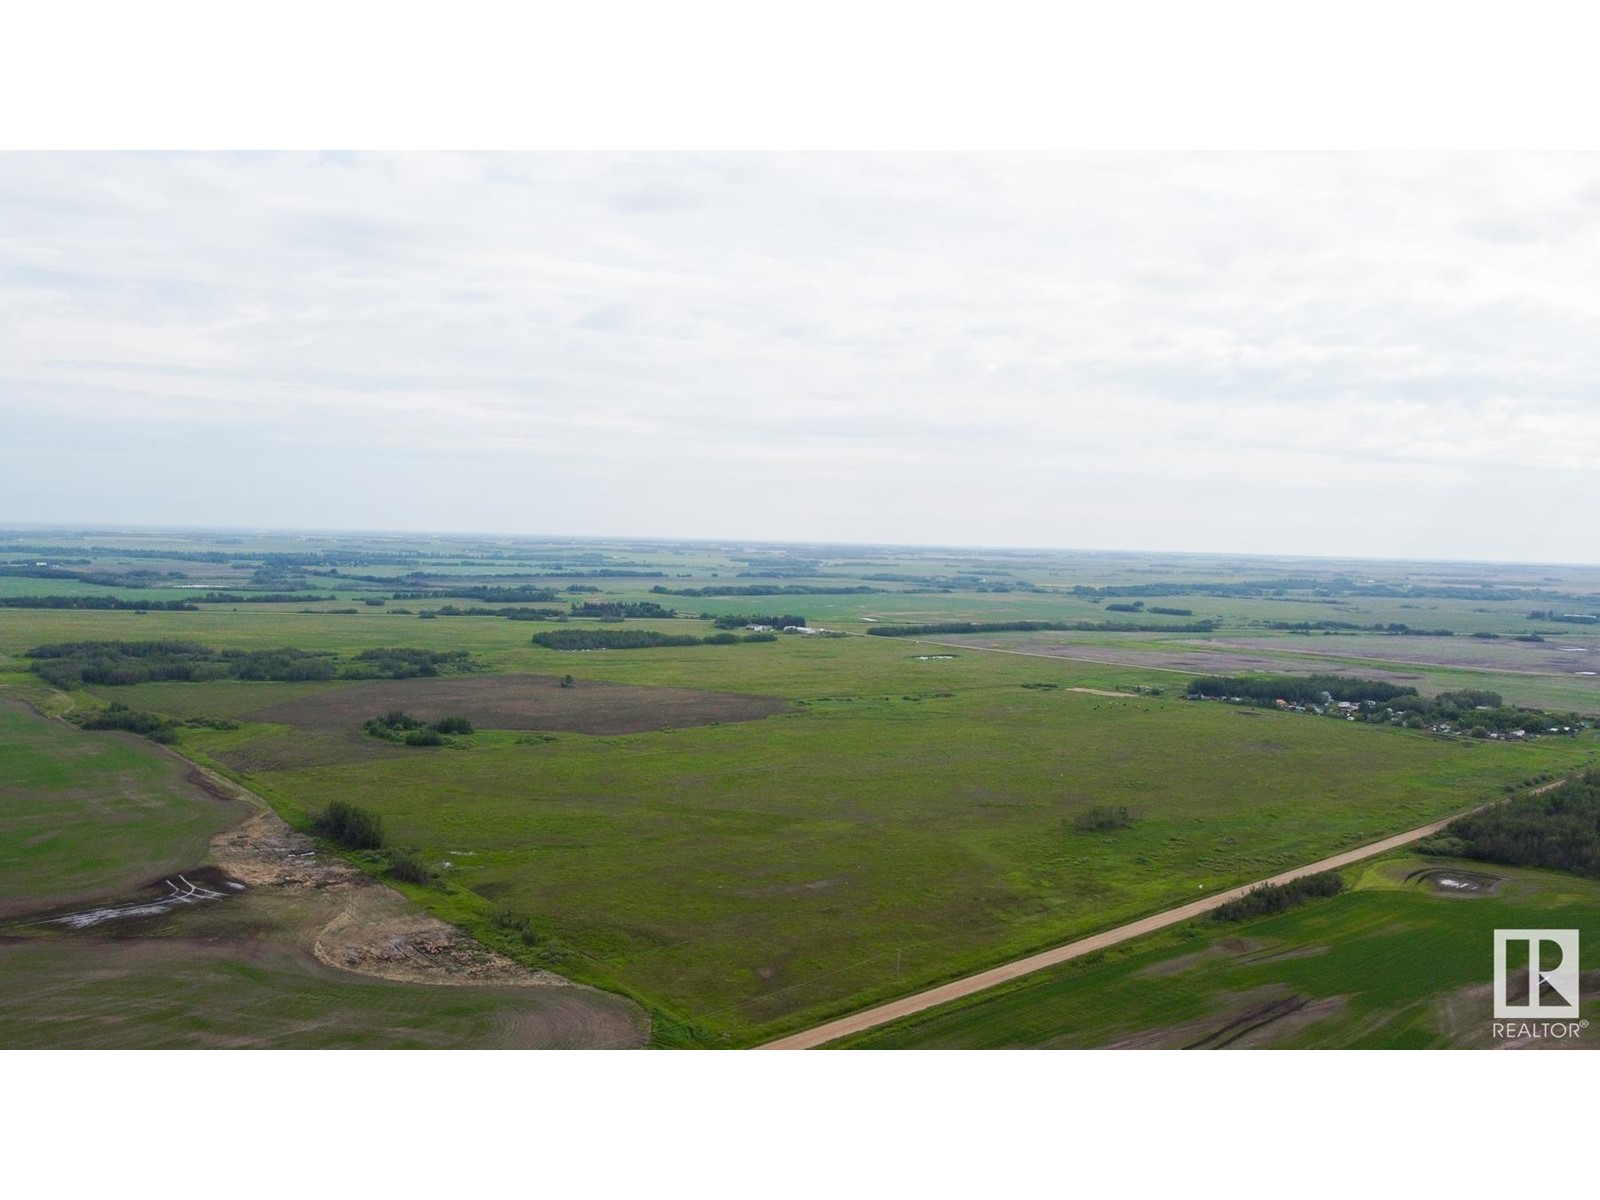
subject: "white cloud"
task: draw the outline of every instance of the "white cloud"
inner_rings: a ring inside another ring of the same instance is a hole
[[[526,158],[294,154],[0,157],[0,417],[23,449],[0,477],[0,521],[143,520],[1240,550],[1596,560],[1598,546],[1569,523],[1529,518],[1581,504],[1600,445],[1599,373],[1600,159],[1573,156],[1469,158],[1260,156],[1064,159],[957,156],[574,156]]]

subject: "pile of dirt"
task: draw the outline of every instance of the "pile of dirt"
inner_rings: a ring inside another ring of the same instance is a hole
[[[572,986],[568,980],[549,972],[533,970],[487,948],[446,923],[417,910],[406,899],[339,858],[320,853],[311,838],[293,830],[271,811],[260,811],[240,825],[212,839],[210,852],[219,869],[250,887],[289,893],[322,893],[334,898],[339,910],[315,936],[310,950],[318,959],[330,965],[368,975],[405,982],[531,986]]]

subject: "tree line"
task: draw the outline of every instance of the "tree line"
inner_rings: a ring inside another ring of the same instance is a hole
[[[92,641],[44,645],[26,652],[34,672],[54,686],[69,689],[85,685],[122,686],[151,682],[198,682],[228,678],[290,682],[409,677],[475,669],[467,651],[437,651],[393,647],[360,651],[341,671],[337,654],[326,651],[309,651],[288,647],[259,650],[219,650],[193,642],[168,640],[164,641]]]
[[[1003,632],[1065,631],[1100,632],[1172,632],[1201,633],[1214,631],[1218,625],[1215,621],[1207,620],[1185,623],[1157,623],[1076,621],[1072,622],[1058,621],[1019,620],[998,622],[953,622],[910,625],[874,625],[865,631],[870,635],[888,637],[908,637]]]
[[[778,640],[774,633],[753,633],[741,636],[729,631],[704,637],[682,634],[668,634],[652,630],[637,630],[610,628],[570,628],[537,633],[532,638],[533,644],[549,649],[565,651],[636,649],[706,645],[722,645],[752,642],[772,642]]]
[[[748,625],[766,625],[778,630],[789,626],[804,627],[808,624],[804,616],[796,614],[727,614],[716,616],[709,613],[700,613],[700,619],[712,619],[715,627],[719,629],[730,630],[740,629]]]
[[[179,600],[127,600],[112,596],[74,596],[49,595],[35,596],[0,597],[0,608],[127,611],[174,611],[199,612],[199,607],[192,602]]]
[[[658,585],[650,589],[652,593],[688,597],[778,596],[785,595],[846,595],[886,593],[892,590],[867,586],[832,587],[797,584],[782,585],[718,585],[673,589]]]
[[[1510,865],[1548,868],[1600,879],[1600,771],[1592,771],[1548,791],[1524,794],[1506,802],[1460,818],[1418,846],[1424,853]]]

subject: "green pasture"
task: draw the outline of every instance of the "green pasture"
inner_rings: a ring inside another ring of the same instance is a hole
[[[444,917],[477,927],[495,907],[531,917],[562,971],[645,998],[724,1041],[751,1041],[1470,808],[1520,780],[1593,761],[1593,740],[1552,739],[1523,745],[1452,743],[1401,730],[1161,698],[1122,699],[1020,686],[1010,655],[963,656],[948,663],[909,663],[900,649],[868,692],[858,682],[801,697],[793,712],[754,722],[626,736],[479,734],[470,748],[354,754],[339,763],[286,727],[186,733],[186,750],[236,772],[296,820],[339,798],[381,813],[395,843],[419,848],[450,886],[412,893]],[[1103,803],[1130,807],[1133,825],[1107,833],[1078,833],[1073,818]],[[886,652],[846,641],[798,646],[795,663],[809,653]],[[593,657],[643,672],[651,651]],[[1071,665],[1022,661],[1021,672],[1063,678]],[[779,695],[838,681],[800,674]]]
[[[1305,1024],[1289,1021],[1265,1031],[1264,1044],[1289,1047],[1412,1048],[1493,1045],[1489,993],[1492,976],[1492,934],[1496,928],[1579,928],[1585,969],[1600,967],[1600,882],[1545,872],[1460,863],[1464,869],[1497,874],[1508,880],[1496,894],[1473,897],[1443,895],[1404,878],[1416,870],[1449,864],[1404,857],[1348,871],[1356,890],[1282,914],[1237,924],[1200,921],[1069,963],[985,993],[846,1039],[837,1045],[862,1048],[1075,1048],[1147,1041],[1167,1046],[1193,1044],[1257,998],[1288,996],[1323,1002],[1324,1012]],[[1600,1006],[1590,986],[1581,1013],[1592,1021]],[[1592,1027],[1578,1043],[1594,1045]]]

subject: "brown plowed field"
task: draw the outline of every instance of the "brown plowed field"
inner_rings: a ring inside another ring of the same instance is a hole
[[[580,681],[565,689],[554,676],[515,674],[509,675],[458,676],[359,682],[261,708],[245,715],[246,720],[286,725],[318,734],[357,733],[365,720],[398,708],[426,721],[462,715],[479,728],[597,734],[621,734],[763,719],[788,707],[780,698],[698,690]]]

